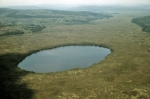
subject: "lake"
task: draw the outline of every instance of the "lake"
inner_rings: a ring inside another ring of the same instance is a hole
[[[55,72],[69,70],[75,68],[83,68],[88,67],[95,63],[97,63],[104,59],[105,59],[106,56],[111,53],[110,49],[105,48],[96,46],[63,46],[65,47],[60,47],[52,49],[40,51],[36,53],[31,54],[31,55],[26,57],[23,61],[18,64],[18,67],[27,71],[31,71],[39,73],[42,73]]]

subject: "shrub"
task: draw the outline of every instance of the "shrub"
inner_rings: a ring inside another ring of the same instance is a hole
[[[15,30],[13,31],[6,31],[4,34],[0,35],[1,36],[13,35],[24,34],[24,31],[20,30]]]

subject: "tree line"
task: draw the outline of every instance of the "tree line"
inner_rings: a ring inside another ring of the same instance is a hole
[[[26,26],[25,25],[24,29],[29,30],[33,32],[37,32],[41,31],[45,28],[47,27],[38,25],[31,24]]]
[[[145,16],[143,17],[133,18],[132,21],[132,23],[134,23],[143,28],[141,29],[146,32],[150,33],[150,16]]]
[[[0,36],[4,36],[13,35],[24,34],[24,31],[20,30],[7,30],[9,31],[4,31],[6,32],[0,35]]]

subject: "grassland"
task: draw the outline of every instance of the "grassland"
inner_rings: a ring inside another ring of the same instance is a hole
[[[24,18],[17,18],[17,19],[10,17],[6,17],[5,13],[1,14],[0,22],[3,23],[3,27],[0,28],[0,34],[4,34],[8,30],[22,30],[26,33],[17,35],[0,36],[0,61],[1,79],[0,77],[1,84],[0,91],[0,95],[6,98],[23,99],[149,99],[150,97],[150,55],[150,34],[142,31],[142,28],[135,24],[131,22],[133,18],[144,16],[146,16],[150,13],[147,11],[138,11],[134,12],[130,11],[125,11],[123,12],[107,12],[113,15],[113,17],[107,18],[95,18],[87,22],[65,22],[60,18],[51,20],[46,18],[35,18],[30,19]],[[47,73],[43,74],[25,71],[17,67],[17,65],[23,58],[32,53],[43,49],[47,49],[65,45],[73,45],[71,44],[88,45],[94,44],[92,45],[104,46],[111,49],[112,53],[106,57],[106,59],[87,68],[79,69],[78,68],[66,71],[53,73]],[[29,25],[32,24],[47,27],[38,32],[33,32],[29,29],[24,29],[24,25]],[[70,19],[73,18],[68,15],[64,15],[66,19],[72,20]],[[87,19],[83,15],[82,18]],[[39,10],[34,12],[39,13]],[[121,13],[119,14],[112,14],[114,13]],[[74,17],[78,18],[75,14]],[[14,25],[11,24],[15,21]]]

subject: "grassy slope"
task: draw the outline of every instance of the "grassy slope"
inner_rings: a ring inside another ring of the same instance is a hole
[[[133,17],[137,17],[143,15],[147,15],[148,12],[122,12],[109,19],[91,21],[90,24],[78,25],[56,25],[54,26],[50,25],[39,34],[27,34],[16,36],[0,37],[0,55],[7,55],[13,52],[12,59],[3,60],[8,67],[10,67],[11,71],[10,76],[15,75],[18,80],[13,82],[17,85],[24,85],[24,88],[29,89],[26,91],[23,90],[23,96],[28,94],[28,98],[39,99],[43,98],[46,99],[67,99],[71,98],[76,99],[80,98],[81,99],[129,99],[134,97],[140,97],[137,99],[142,99],[143,96],[146,99],[150,98],[149,92],[150,94],[150,66],[150,51],[149,53],[150,45],[149,34],[141,31],[141,28],[131,22]],[[70,44],[85,44],[89,44],[104,45],[113,50],[113,51],[106,59],[99,63],[97,63],[92,66],[88,68],[80,69],[74,69],[67,71],[55,73],[40,74],[27,72],[27,73],[17,68],[15,63],[19,61],[18,57],[22,58],[24,55],[40,49],[51,48],[55,46]],[[14,55],[18,55],[15,62],[12,61]]]

